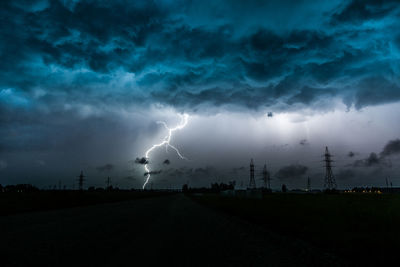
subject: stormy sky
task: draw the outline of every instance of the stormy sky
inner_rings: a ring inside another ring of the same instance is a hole
[[[334,171],[339,188],[372,185],[383,186],[387,177],[395,186],[400,184],[400,18],[400,1],[356,0],[339,1],[239,0],[213,1],[146,0],[138,1],[21,0],[17,1],[2,1],[0,11],[0,180],[0,184],[31,183],[44,188],[60,182],[68,187],[73,187],[81,169],[87,176],[86,186],[104,186],[109,175],[114,185],[124,188],[141,188],[145,178],[144,165],[148,159],[153,187],[179,187],[186,182],[193,186],[207,186],[212,182],[236,181],[239,186],[247,186],[250,157],[255,159],[257,184],[261,184],[258,175],[265,163],[272,175],[271,185],[278,189],[284,182],[289,188],[303,188],[309,176],[313,187],[322,188],[324,172],[321,156],[328,145],[336,161]],[[189,114],[188,124],[182,129],[174,132],[170,142],[189,160],[182,160],[170,149],[161,148],[153,151],[149,159],[143,158],[147,149],[163,140],[168,133],[160,120],[172,128],[179,125],[181,114]]]

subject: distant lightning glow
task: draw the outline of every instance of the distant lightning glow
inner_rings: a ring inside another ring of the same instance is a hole
[[[183,129],[186,125],[187,125],[189,116],[188,114],[184,114],[179,116],[181,116],[181,121],[179,125],[174,128],[169,128],[166,123],[162,121],[158,121],[157,123],[162,124],[168,132],[168,134],[161,143],[153,145],[152,147],[147,150],[145,154],[145,157],[148,161],[149,157],[150,153],[155,149],[164,145],[165,145],[167,151],[168,147],[173,149],[181,159],[186,159],[179,151],[176,147],[170,144],[171,139],[174,131]],[[144,165],[144,167],[147,175],[146,178],[145,182],[143,185],[143,190],[149,181],[151,174],[150,175],[150,170],[148,166],[148,162]]]

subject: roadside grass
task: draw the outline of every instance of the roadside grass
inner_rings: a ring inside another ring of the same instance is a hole
[[[193,199],[209,207],[223,211],[261,225],[270,231],[284,235],[299,238],[355,264],[374,265],[393,262],[398,260],[398,252],[400,248],[400,195],[380,194],[340,194],[336,195],[318,194],[285,194],[276,193],[264,195],[261,199],[226,197],[213,194],[206,194],[202,196],[192,196]]]

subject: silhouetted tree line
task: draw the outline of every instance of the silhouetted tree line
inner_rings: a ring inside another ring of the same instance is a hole
[[[0,191],[1,193],[14,192],[25,193],[41,191],[38,188],[30,184],[22,184],[12,185],[2,186],[0,183]]]
[[[88,188],[88,191],[91,192],[96,192],[113,191],[119,191],[121,190],[117,187],[109,186],[105,188],[101,187],[96,187],[92,186]]]
[[[189,188],[187,184],[184,184],[182,187],[182,192],[187,193],[218,193],[222,191],[230,190],[234,190],[235,188],[236,183],[235,181],[231,181],[227,183],[229,184],[223,183],[213,183],[212,182],[211,187],[207,188],[206,187],[196,188]]]
[[[0,193],[6,193],[10,192],[21,193],[26,193],[44,191],[52,191],[56,192],[61,191],[79,191],[77,190],[68,190],[64,187],[63,189],[58,188],[55,186],[51,188],[47,189],[40,189],[30,184],[24,184],[10,185],[4,186],[0,184]],[[121,189],[118,187],[109,186],[104,188],[105,187],[97,187],[91,186],[86,189],[81,191],[94,192],[110,192],[125,191],[123,192],[130,191],[144,191],[141,189]],[[144,190],[147,191],[169,191],[167,190]]]

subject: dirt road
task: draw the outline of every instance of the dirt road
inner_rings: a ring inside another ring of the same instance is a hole
[[[308,246],[300,242],[280,238],[262,230],[256,226],[199,205],[183,195],[173,195],[122,202],[52,211],[29,213],[0,217],[0,254],[1,266],[76,266],[232,266],[296,266],[329,265],[327,256],[321,256]]]

